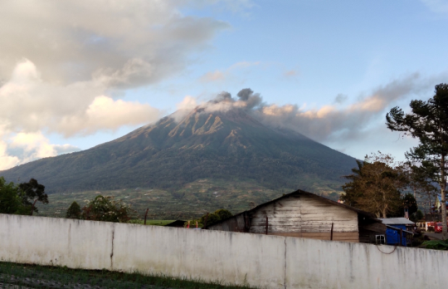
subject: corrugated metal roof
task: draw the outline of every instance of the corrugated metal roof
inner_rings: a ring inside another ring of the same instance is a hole
[[[384,223],[382,224],[391,225],[395,225],[399,224],[406,225],[415,225],[415,223],[411,221],[410,220],[403,217],[398,217],[400,218],[378,218]]]

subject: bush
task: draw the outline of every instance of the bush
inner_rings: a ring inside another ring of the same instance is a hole
[[[232,213],[229,211],[225,209],[220,209],[216,211],[213,213],[219,216],[219,220],[223,220],[228,218],[232,216]]]
[[[193,224],[197,221],[198,221],[199,226],[202,227],[206,225],[209,226],[218,222],[221,220],[223,220],[233,216],[231,212],[225,209],[219,209],[212,213],[207,213],[197,220],[192,220],[190,223]]]
[[[87,204],[82,210],[81,217],[86,220],[104,221],[115,222],[126,222],[130,220],[130,208],[120,201],[115,201],[113,197],[106,197],[99,195]]]
[[[20,190],[15,184],[11,182],[7,184],[4,178],[0,176],[0,213],[7,214],[18,214],[24,210],[22,203],[22,200],[20,196]]]

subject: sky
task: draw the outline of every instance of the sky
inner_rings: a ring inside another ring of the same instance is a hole
[[[0,5],[0,171],[37,159],[90,148],[119,137],[143,125],[151,124],[179,109],[190,109],[207,102],[226,91],[235,97],[243,89],[251,89],[250,97],[257,98],[251,110],[255,116],[268,125],[293,129],[336,150],[360,159],[373,152],[389,153],[401,161],[408,149],[418,144],[417,140],[389,131],[385,125],[385,114],[396,105],[408,112],[410,101],[414,99],[426,100],[433,96],[435,84],[448,83],[448,0],[337,1],[311,0],[80,0],[4,0]]]

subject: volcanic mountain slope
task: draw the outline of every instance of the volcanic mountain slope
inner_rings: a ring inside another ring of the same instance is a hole
[[[142,127],[120,138],[84,151],[34,161],[0,173],[9,181],[26,180],[33,177],[46,186],[48,193],[90,190],[105,190],[136,187],[174,189],[199,179],[217,179],[229,182],[249,180],[269,188],[308,188],[310,179],[325,182],[342,183],[341,177],[349,172],[356,162],[353,158],[329,148],[293,131],[272,128],[264,125],[252,117],[244,109],[235,109],[224,111],[207,112],[202,108],[197,108],[179,121],[171,117],[165,117],[153,125]]]

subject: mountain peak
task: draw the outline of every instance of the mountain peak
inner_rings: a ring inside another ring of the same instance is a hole
[[[200,179],[217,179],[231,182],[238,179],[254,181],[271,188],[283,187],[293,189],[298,187],[309,188],[311,183],[341,183],[340,176],[347,174],[355,162],[352,158],[311,140],[296,132],[268,127],[251,116],[247,109],[219,104],[222,109],[211,106],[199,107],[180,117],[181,113],[177,112],[160,120],[154,124],[142,127],[120,138],[84,151],[36,161],[2,172],[8,180],[35,178],[44,183],[50,192],[146,187],[163,188],[180,187]]]

